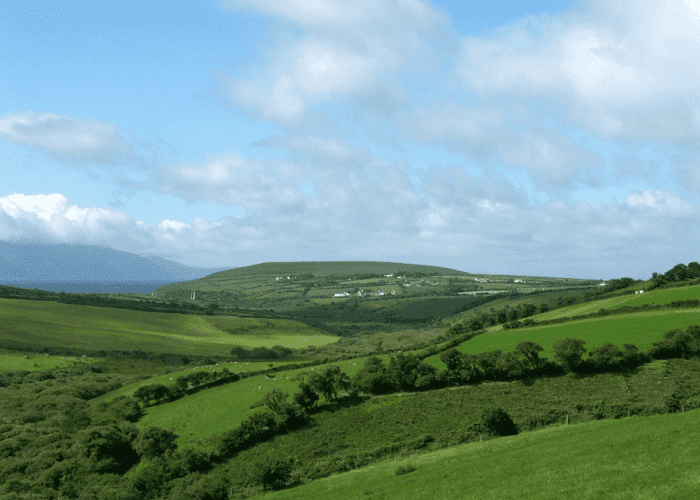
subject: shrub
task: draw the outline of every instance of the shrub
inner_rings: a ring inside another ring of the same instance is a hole
[[[517,428],[511,417],[502,408],[490,408],[482,411],[480,422],[481,428],[485,433],[497,436],[508,436],[518,434]]]
[[[167,430],[153,426],[142,431],[134,442],[134,448],[139,455],[145,458],[153,458],[161,456],[168,455],[177,448],[175,441],[179,436]]]
[[[266,490],[275,490],[283,488],[291,477],[291,470],[296,461],[293,457],[289,457],[285,460],[274,459],[266,456],[265,458],[255,463],[251,464],[248,470],[248,481],[253,485],[257,485],[261,486]]]
[[[407,464],[406,466],[401,466],[394,472],[397,476],[413,472],[417,469],[411,464]]]

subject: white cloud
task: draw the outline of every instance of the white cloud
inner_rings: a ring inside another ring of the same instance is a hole
[[[596,0],[583,3],[567,12],[524,19],[498,30],[488,38],[465,37],[457,72],[467,88],[483,95],[519,95],[523,98],[538,97],[563,107],[574,124],[601,135],[621,139],[658,139],[698,145],[700,126],[700,99],[694,82],[700,81],[700,27],[697,22],[697,3],[692,9],[687,2],[646,1],[642,9],[638,3]]]
[[[240,206],[251,212],[263,212],[279,210],[290,211],[298,210],[303,204],[303,196],[297,185],[297,169],[283,165],[276,165],[248,160],[235,153],[228,153],[209,157],[199,164],[185,164],[164,170],[162,174],[163,180],[160,188],[163,192],[173,194],[187,201],[195,201],[204,199],[230,206]]]
[[[697,207],[683,201],[667,192],[659,191],[646,190],[640,193],[634,193],[628,196],[626,202],[628,206],[637,209],[642,209],[646,212],[652,215],[675,216],[696,216],[700,215]]]
[[[443,37],[448,22],[446,16],[420,1],[390,0],[349,2],[328,0],[309,2],[221,1],[222,8],[229,10],[246,9],[260,12],[303,29],[303,35],[291,35],[279,40],[269,60],[255,70],[256,76],[249,78],[234,78],[224,75],[218,76],[217,93],[222,93],[226,98],[259,114],[263,118],[292,126],[305,118],[310,106],[351,95],[375,94],[383,88],[386,96],[401,96],[385,78],[400,69],[410,60],[414,63],[431,50],[428,40]]]
[[[19,144],[44,152],[54,159],[63,163],[78,164],[116,165],[125,159],[135,159],[133,148],[127,144],[114,125],[98,121],[29,111],[18,113],[9,113],[0,119],[0,138],[12,143]]]
[[[165,230],[169,230],[171,229],[177,232],[181,231],[184,228],[190,228],[192,225],[179,221],[164,219],[158,225],[159,228]]]

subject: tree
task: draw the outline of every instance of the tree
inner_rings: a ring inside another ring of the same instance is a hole
[[[390,382],[396,389],[403,390],[409,390],[414,388],[417,376],[417,368],[420,362],[413,353],[402,353],[396,355],[391,358],[387,372],[387,376]]]
[[[485,433],[497,436],[504,436],[517,435],[518,433],[517,428],[511,417],[501,408],[487,408],[482,411],[480,419],[481,428]]]
[[[554,343],[552,347],[554,352],[554,357],[556,362],[562,365],[567,372],[575,372],[582,363],[581,356],[588,350],[584,347],[585,341],[573,338],[564,338]]]
[[[101,472],[123,474],[139,459],[132,447],[129,438],[115,425],[108,426],[93,426],[80,432],[77,437],[75,448],[80,456],[87,459],[91,462],[90,469],[96,472]]]
[[[263,397],[262,402],[271,410],[277,414],[281,414],[287,402],[288,393],[284,393],[279,389],[273,389],[272,392],[267,394]]]
[[[519,319],[520,315],[519,311],[516,309],[510,309],[507,313],[507,317],[508,321],[514,321]]]
[[[352,379],[352,385],[354,389],[367,393],[376,394],[391,391],[391,384],[388,380],[385,366],[383,361],[375,355],[366,360],[365,365]]]
[[[340,370],[340,367],[336,365],[330,365],[321,372],[315,372],[310,374],[309,379],[309,383],[314,389],[325,397],[327,402],[337,399],[337,393],[341,390],[347,390],[350,385],[350,381],[348,375]]]
[[[498,359],[495,366],[495,371],[497,380],[505,380],[513,378],[519,378],[523,375],[524,371],[523,361],[520,358],[517,352],[509,352],[501,355]]]
[[[134,448],[139,455],[147,459],[151,459],[157,457],[169,455],[177,449],[176,440],[179,436],[167,430],[155,426],[151,426],[141,432],[134,442]]]
[[[597,347],[590,350],[588,360],[593,367],[598,370],[612,370],[619,367],[623,357],[623,353],[617,346],[609,342],[607,342]]]
[[[543,348],[538,344],[534,342],[528,341],[520,342],[516,347],[516,353],[524,357],[529,365],[532,369],[537,370],[542,366],[543,361],[539,357],[539,353],[543,351]]]
[[[126,396],[120,396],[113,400],[110,406],[111,411],[118,420],[125,420],[129,422],[136,422],[144,415],[144,411],[134,398]]]
[[[447,366],[447,379],[450,384],[465,384],[479,377],[480,372],[476,356],[469,354],[461,353],[453,348],[441,353],[440,358]]]
[[[137,390],[133,393],[133,397],[142,402],[143,406],[149,406],[151,398],[153,400],[153,390],[151,384],[146,386],[142,386],[136,389]]]
[[[319,398],[318,393],[314,392],[313,388],[302,380],[299,386],[301,390],[301,392],[293,394],[293,398],[294,402],[298,404],[301,408],[306,409],[316,405]]]

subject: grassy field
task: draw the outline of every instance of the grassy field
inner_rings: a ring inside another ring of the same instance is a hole
[[[455,349],[467,353],[478,353],[499,349],[505,352],[514,351],[519,342],[530,341],[540,344],[544,350],[539,356],[553,359],[552,346],[557,340],[568,337],[583,339],[586,343],[585,347],[589,350],[606,342],[610,342],[620,347],[625,343],[633,343],[641,350],[648,350],[654,342],[660,340],[664,332],[677,328],[685,329],[692,324],[700,324],[700,309],[681,309],[675,310],[649,311],[573,321],[568,323],[504,330],[499,326],[460,345]],[[437,355],[426,358],[426,362],[440,369],[447,368]]]
[[[679,301],[693,299],[700,299],[700,286],[690,286],[686,287],[655,290],[638,294],[631,294],[585,303],[575,305],[552,311],[535,316],[532,318],[539,321],[549,320],[569,316],[582,315],[594,313],[598,311],[602,308],[612,310],[625,306],[639,306],[649,304],[654,304],[659,305],[668,304],[674,301]]]
[[[309,373],[315,370],[321,370],[326,366],[317,366],[310,368],[290,370],[275,373],[276,379],[265,380],[265,375],[249,378],[203,391],[166,404],[146,408],[146,415],[136,424],[141,428],[156,426],[170,430],[179,435],[178,445],[180,449],[193,448],[206,448],[202,441],[236,427],[251,414],[268,409],[266,407],[250,408],[250,406],[259,401],[268,393],[276,388],[289,393],[290,399],[294,393],[299,391],[299,375]],[[366,358],[359,358],[336,363],[349,377],[353,377],[364,365]],[[376,356],[388,363],[390,355]],[[125,393],[133,392],[136,388],[133,383]],[[325,398],[320,396],[319,405],[325,403]],[[155,383],[149,379],[146,383]]]
[[[288,361],[268,362],[270,361],[239,361],[237,362],[220,363],[213,365],[192,366],[192,367],[171,372],[163,375],[155,375],[125,386],[121,388],[98,397],[93,400],[98,401],[110,401],[119,396],[131,396],[140,386],[156,384],[172,385],[178,377],[188,375],[197,370],[208,370],[214,372],[221,372],[225,367],[232,373],[243,373],[282,367],[286,364],[293,363]]]
[[[158,313],[25,300],[0,299],[0,331],[3,341],[52,347],[84,348],[91,350],[129,350],[140,349],[145,351],[203,355],[226,355],[234,345],[252,347],[281,345],[295,348],[326,345],[337,340],[323,331],[293,320],[275,319],[241,318],[230,316],[211,316]]]
[[[558,500],[562,498],[619,500],[626,499],[692,499],[698,496],[700,457],[695,446],[700,436],[700,409],[684,413],[595,421],[574,425],[557,425],[514,436],[467,444],[396,460],[391,460],[314,481],[295,488],[269,493],[260,497],[268,500],[301,499],[327,499],[350,500],[371,498],[406,499],[438,498],[443,500],[524,498],[536,500]],[[408,463],[416,468],[415,472],[397,476],[394,471]]]
[[[25,371],[36,371],[60,368],[67,368],[79,365],[91,364],[100,360],[96,358],[83,358],[72,356],[52,356],[47,354],[21,353],[3,350],[4,352],[0,353],[0,373],[6,372]]]

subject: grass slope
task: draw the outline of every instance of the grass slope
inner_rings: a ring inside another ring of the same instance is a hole
[[[554,360],[552,346],[559,339],[570,337],[582,339],[586,342],[585,346],[588,351],[608,341],[620,347],[625,343],[633,343],[642,351],[648,350],[654,342],[660,340],[665,332],[677,328],[684,329],[691,325],[700,323],[700,309],[681,309],[675,310],[649,311],[580,320],[559,324],[504,330],[499,326],[460,345],[456,349],[461,352],[470,353],[486,352],[499,349],[505,352],[514,351],[519,342],[530,341],[540,344],[544,350],[539,356]],[[447,368],[437,355],[426,358],[426,362],[440,369]]]
[[[88,350],[141,350],[151,352],[219,356],[228,354],[232,345],[248,347],[283,345],[295,348],[313,345],[325,345],[338,339],[298,321],[278,319],[240,318],[229,316],[205,316],[147,312],[26,300],[0,299],[0,338],[7,343],[53,347],[84,348]]]
[[[268,393],[276,388],[289,393],[290,397],[299,390],[298,375],[324,369],[324,365],[316,367],[275,372],[276,379],[265,380],[265,375],[248,378],[218,387],[211,388],[169,403],[146,408],[146,415],[136,424],[143,429],[151,425],[171,430],[180,436],[178,443],[179,448],[203,448],[202,441],[239,426],[241,422],[253,414],[268,409],[264,406],[251,409],[250,406],[259,401]],[[336,363],[348,377],[352,377],[363,367],[367,358],[359,358]],[[377,356],[387,364],[390,354]],[[318,404],[322,406],[326,401],[321,395]],[[126,392],[132,392],[136,388],[133,383]],[[259,365],[254,369],[262,369],[264,365]],[[150,378],[146,383],[155,383]]]
[[[315,481],[292,489],[269,493],[260,497],[268,500],[301,499],[323,499],[350,500],[375,498],[408,500],[430,498],[448,500],[522,498],[541,500],[568,498],[587,499],[605,498],[611,500],[634,499],[697,499],[700,461],[696,445],[700,435],[700,409],[684,413],[587,422],[582,424],[554,426],[509,437],[468,444],[393,461],[388,461]],[[413,463],[417,470],[409,474],[395,476],[397,467]]]
[[[555,319],[563,317],[595,313],[601,309],[615,310],[624,306],[638,306],[649,304],[664,305],[672,302],[693,299],[700,299],[700,285],[679,288],[675,288],[655,290],[638,294],[634,294],[624,295],[586,303],[574,305],[544,313],[533,317],[533,319],[540,321]]]

